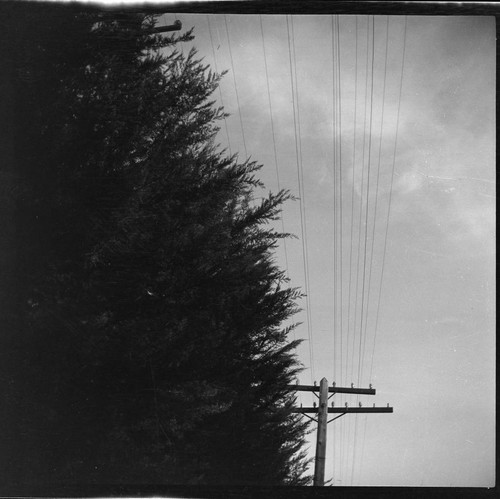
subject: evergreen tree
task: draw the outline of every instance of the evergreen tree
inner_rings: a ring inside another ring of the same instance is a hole
[[[6,6],[5,10],[3,47],[9,70],[11,105],[17,124],[13,137],[15,165],[5,174],[16,177],[15,187],[2,196],[3,205],[15,215],[15,229],[10,234],[16,251],[4,253],[3,274],[12,279],[12,288],[1,296],[5,307],[2,373],[6,403],[2,458],[3,482],[251,484],[308,484],[303,446],[307,425],[290,411],[294,396],[286,390],[300,368],[294,354],[298,342],[287,339],[292,328],[282,325],[295,314],[299,291],[288,287],[286,278],[272,258],[278,239],[288,236],[270,229],[289,193],[271,194],[259,204],[252,201],[252,193],[262,186],[257,178],[259,164],[228,157],[214,142],[224,112],[209,99],[223,75],[214,74],[191,52],[185,56],[174,48],[177,43],[193,39],[192,33],[167,37],[154,34],[155,17],[137,13],[100,12],[32,6],[28,8]],[[12,36],[21,26],[22,38]]]

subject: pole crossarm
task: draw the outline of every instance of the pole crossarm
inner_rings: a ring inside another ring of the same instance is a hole
[[[350,394],[371,395],[375,395],[377,391],[373,388],[363,388],[343,387],[339,387],[333,386],[328,388],[328,393],[346,393]],[[288,385],[287,388],[294,391],[302,391],[319,392],[320,386],[300,385]]]
[[[370,383],[369,388],[354,388],[353,383],[350,387],[337,387],[334,382],[332,386],[328,386],[327,378],[322,378],[319,385],[287,385],[287,389],[291,391],[304,391],[311,392],[319,398],[319,402],[318,407],[315,402],[313,407],[295,407],[291,408],[291,412],[301,414],[312,420],[317,422],[317,437],[313,486],[324,486],[327,434],[327,424],[349,413],[393,413],[393,408],[387,404],[387,407],[376,407],[375,404],[371,407],[362,407],[361,402],[358,407],[348,407],[347,402],[344,407],[335,407],[333,403],[328,408],[328,400],[336,393],[342,393],[364,395],[374,395],[377,393]],[[331,412],[339,415],[329,420],[327,416]],[[309,414],[316,414],[317,419],[312,418]]]
[[[182,26],[182,25],[181,21],[177,20],[176,20],[173,25],[161,26],[153,28],[153,32],[158,33],[177,31],[181,30]]]
[[[342,413],[344,414],[349,413],[393,413],[393,407],[334,407],[329,407],[327,413]],[[294,413],[300,413],[304,414],[311,413],[318,413],[318,408],[308,407],[300,408],[293,408],[291,412]]]

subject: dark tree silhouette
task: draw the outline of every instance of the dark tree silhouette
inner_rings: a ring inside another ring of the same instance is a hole
[[[282,235],[270,227],[289,193],[270,194],[261,204],[252,201],[252,192],[260,186],[257,163],[226,156],[213,141],[224,112],[209,99],[222,77],[197,60],[195,51],[183,56],[175,45],[193,38],[192,33],[168,36],[154,34],[155,17],[138,13],[86,11],[59,7],[3,5],[2,56],[7,65],[3,81],[6,115],[13,118],[3,175],[2,211],[7,222],[1,266],[6,285],[2,290],[2,378],[5,405],[2,433],[1,483],[170,483],[193,484],[308,484],[303,446],[307,425],[290,411],[294,396],[286,390],[300,368],[294,353],[298,342],[287,339],[294,326],[283,327],[295,313],[299,290],[288,288],[286,277],[273,261],[273,251]]]

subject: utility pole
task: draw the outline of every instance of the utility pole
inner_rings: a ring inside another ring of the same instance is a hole
[[[320,386],[302,385],[289,385],[288,389],[298,391],[311,391],[317,396],[316,392],[319,392],[319,403],[318,407],[305,407],[295,408],[291,411],[295,413],[300,413],[312,420],[317,422],[317,436],[314,479],[313,486],[324,486],[327,433],[327,424],[335,420],[348,413],[393,413],[393,408],[388,405],[385,407],[362,407],[361,402],[358,407],[348,407],[347,403],[342,407],[335,407],[333,401],[331,407],[328,407],[328,399],[336,393],[341,393],[369,395],[375,395],[376,392],[371,385],[367,388],[354,388],[352,384],[350,388],[344,387],[336,387],[335,383],[329,388],[327,378],[323,378],[320,382]],[[327,421],[328,413],[336,413],[340,414],[329,421]],[[307,414],[317,414],[317,420]],[[333,394],[328,398],[328,392]]]
[[[325,377],[320,382],[318,417],[317,439],[316,448],[316,454],[314,478],[314,485],[324,486],[324,481],[325,470],[326,452],[327,427],[328,407],[327,405],[328,401],[328,383]]]

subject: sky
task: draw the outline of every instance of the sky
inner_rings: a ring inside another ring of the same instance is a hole
[[[294,285],[308,292],[294,321],[301,322],[294,337],[305,340],[296,351],[305,368],[298,380],[308,385],[324,377],[340,386],[375,387],[376,396],[334,395],[335,404],[393,406],[394,414],[348,414],[329,424],[326,473],[330,485],[494,487],[495,467],[495,54],[495,21],[493,17],[314,16],[287,16],[165,14],[159,25],[181,20],[184,30],[194,26],[195,40],[182,46],[185,53],[193,44],[210,67],[228,71],[213,98],[230,114],[217,136],[221,146],[245,159],[245,153],[263,166],[259,174],[268,192],[286,188],[299,199],[287,202],[276,227],[297,235],[276,250],[276,259]],[[315,456],[315,426],[309,437],[309,456]],[[313,395],[301,394],[297,403],[312,406]]]

